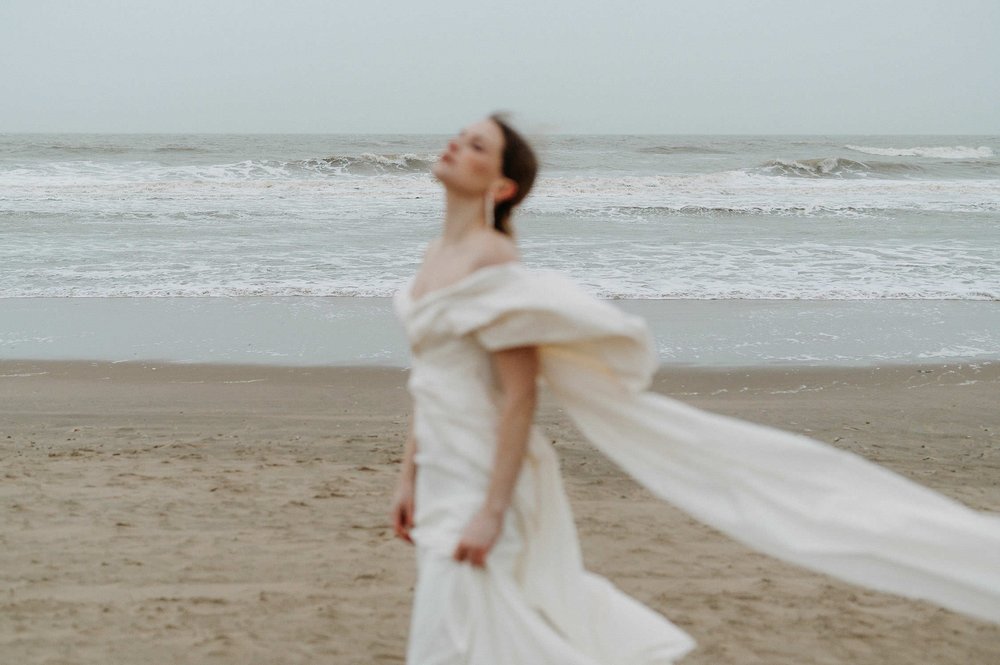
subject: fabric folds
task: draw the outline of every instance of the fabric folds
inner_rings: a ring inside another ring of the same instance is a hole
[[[542,378],[584,435],[607,456],[657,496],[676,505],[703,522],[760,551],[813,570],[875,589],[929,601],[975,617],[1000,623],[1000,517],[972,509],[853,454],[800,435],[703,411],[646,390],[658,362],[645,322],[595,298],[559,273],[531,270],[513,263],[481,269],[458,283],[410,303],[406,318],[408,335],[416,353],[443,338],[469,336],[488,351],[528,345],[539,346]]]

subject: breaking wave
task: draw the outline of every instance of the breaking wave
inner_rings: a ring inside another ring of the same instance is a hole
[[[822,158],[795,160],[786,160],[778,159],[770,160],[759,166],[755,171],[767,175],[814,178],[831,177],[837,178],[880,177],[889,177],[923,171],[919,165],[896,162],[865,162],[839,157]]]
[[[363,153],[359,155],[334,155],[316,160],[302,160],[299,164],[308,168],[332,169],[337,172],[349,174],[364,175],[393,172],[411,173],[424,172],[429,170],[436,160],[436,156],[421,156],[411,153],[381,154],[370,153]]]

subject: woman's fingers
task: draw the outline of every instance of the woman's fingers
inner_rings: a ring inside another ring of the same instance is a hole
[[[499,518],[482,510],[474,516],[467,525],[461,537],[454,553],[455,561],[468,561],[471,565],[481,568],[485,566],[486,558],[498,536],[502,523]]]
[[[393,513],[393,524],[395,533],[397,537],[403,538],[405,534],[404,524],[403,521],[403,517],[400,510],[396,509]]]
[[[402,533],[401,537],[409,543],[413,543],[412,539],[410,535],[410,531],[413,526],[412,508],[406,509],[402,519],[402,525],[401,529]]]
[[[398,529],[405,525],[406,517],[406,512],[405,505],[401,503],[397,503],[394,507],[393,512],[393,520]]]
[[[408,502],[402,502],[393,507],[392,518],[394,529],[396,536],[410,543],[413,542],[409,532],[413,525],[413,515],[412,504]]]
[[[453,555],[454,559],[459,562],[466,561],[476,567],[485,567],[486,556],[488,552],[488,548],[480,546],[468,545],[464,543],[459,543]]]
[[[414,523],[414,503],[412,499],[406,502],[405,507],[405,519],[404,523],[407,529],[412,528]]]

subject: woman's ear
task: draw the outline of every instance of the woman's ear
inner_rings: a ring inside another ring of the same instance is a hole
[[[514,197],[518,190],[518,184],[509,178],[502,178],[500,186],[498,185],[494,192],[494,202],[500,203]]]

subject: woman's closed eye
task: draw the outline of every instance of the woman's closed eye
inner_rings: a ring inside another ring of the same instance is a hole
[[[473,149],[480,152],[484,151],[485,147],[478,138],[479,137],[474,137],[469,143]],[[458,133],[458,139],[460,140],[466,137],[466,133],[464,130]]]

